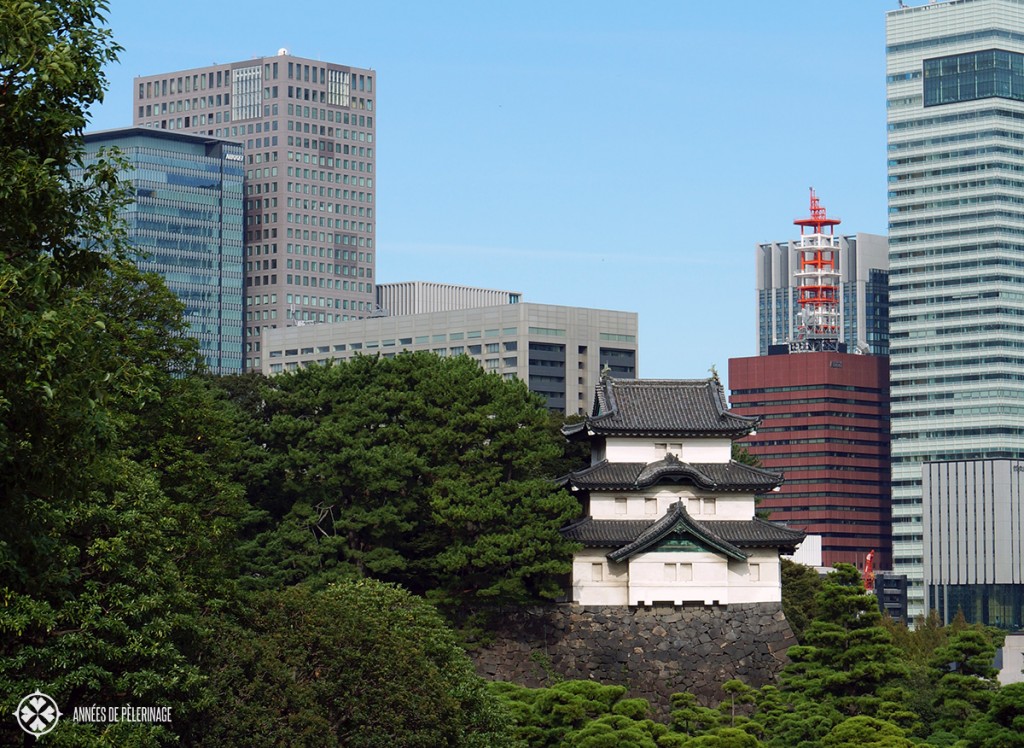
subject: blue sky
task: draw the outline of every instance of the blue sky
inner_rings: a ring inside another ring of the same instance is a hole
[[[724,377],[729,357],[755,355],[754,244],[798,235],[791,221],[808,213],[808,188],[813,186],[830,214],[843,219],[837,231],[886,233],[884,66],[884,15],[898,0],[677,2],[405,2],[386,0],[346,3],[311,0],[295,3],[111,0],[108,21],[123,51],[119,65],[108,67],[109,95],[93,113],[90,130],[131,125],[133,77],[275,54],[281,46],[300,56],[377,69],[378,281],[429,280],[522,291],[527,301],[636,311],[640,321],[640,376],[701,378],[713,364]]]

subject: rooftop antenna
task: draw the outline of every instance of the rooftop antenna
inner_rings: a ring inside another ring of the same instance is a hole
[[[790,342],[790,352],[837,350],[840,330],[839,290],[840,276],[838,263],[839,239],[834,234],[834,227],[840,223],[840,219],[829,218],[812,186],[810,190],[810,217],[795,220],[793,224],[800,226],[801,236],[792,244],[799,259],[799,269],[795,274],[798,284],[799,321],[796,338]]]

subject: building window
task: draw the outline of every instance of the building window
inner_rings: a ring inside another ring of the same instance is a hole
[[[924,107],[995,97],[1024,100],[1024,54],[995,49],[990,49],[937,58],[923,60],[924,84]]]

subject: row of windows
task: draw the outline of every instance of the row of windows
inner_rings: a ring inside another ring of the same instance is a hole
[[[943,273],[954,272],[962,274],[967,271],[979,269],[1001,268],[1018,269],[1024,270],[1024,261],[1003,256],[996,256],[977,260],[957,259],[947,262],[938,262],[927,264],[916,263],[910,268],[900,268],[894,271],[894,276],[899,277],[905,275],[925,273]],[[982,296],[988,298],[996,298],[997,292],[988,292]]]
[[[187,99],[181,99],[137,106],[137,117],[142,118],[210,109],[217,109],[230,106],[231,95],[227,93]],[[216,122],[227,122],[231,121],[230,113],[226,111],[217,112]],[[215,115],[213,112],[209,116],[209,122],[213,124]],[[277,105],[274,104],[274,114],[277,115]],[[202,123],[206,123],[205,114]]]
[[[801,433],[817,431],[850,431],[868,434],[875,434],[884,435],[888,433],[886,430],[863,425],[855,425],[832,423],[822,423],[812,422],[807,424],[791,426],[759,426],[757,430],[758,434],[771,433]]]
[[[1000,372],[979,374],[959,374],[955,375],[901,380],[901,385],[907,387],[942,386],[946,387],[984,381],[995,381],[1024,382],[1024,375],[1004,371]]]
[[[854,478],[828,476],[827,481],[830,486],[834,484],[865,486],[875,486],[882,490],[887,490],[889,485],[888,481],[880,480],[873,481],[853,479]],[[787,487],[795,485],[803,485],[822,484],[825,479],[821,478],[792,478],[787,477],[784,485]]]
[[[337,276],[350,276],[364,278],[373,278],[373,269],[346,265],[311,262],[307,260],[298,260],[286,259],[286,269],[290,269],[326,273],[333,273]],[[272,263],[272,268],[276,268],[276,259]],[[256,269],[260,268],[257,260]],[[263,261],[265,266],[267,261]]]
[[[893,402],[917,402],[959,400],[993,399],[997,398],[1008,399],[1024,399],[1024,391],[1017,389],[1002,388],[1004,389],[973,390],[953,392],[929,393],[909,395],[893,398]]]
[[[445,334],[424,335],[347,343],[337,343],[332,346],[324,345],[316,347],[315,353],[340,352],[382,348],[417,345],[427,345],[438,342],[445,342]],[[443,355],[459,355],[466,352],[471,355],[480,355],[485,353],[499,353],[499,343],[489,343],[485,345],[477,344],[465,346],[454,346],[450,348],[434,348],[433,352]],[[314,347],[278,350],[269,352],[269,358],[314,354]],[[505,352],[513,352],[517,350],[517,341],[508,341],[503,344]],[[516,366],[517,357],[505,357],[506,365]],[[516,328],[506,328],[514,331]]]
[[[890,221],[889,225],[890,231],[904,231],[942,224],[954,224],[958,227],[973,222],[990,222],[989,226],[979,230],[989,232],[997,231],[1016,234],[1022,234],[1020,229],[1014,230],[1006,228],[1007,223],[1012,222],[1024,223],[1024,213],[1001,210],[990,210],[975,212],[960,212],[948,215],[899,221]]]
[[[943,183],[898,190],[890,190],[888,194],[889,200],[897,200],[901,198],[910,198],[940,193],[964,190],[989,190],[1002,188],[1016,190],[1024,190],[1024,181],[998,178],[983,179],[952,183],[947,182]]]
[[[876,447],[885,442],[882,440],[868,440],[829,438],[819,437],[821,438],[799,438],[779,440],[763,440],[759,439],[748,442],[743,442],[744,445],[759,450],[764,447],[775,446],[792,446],[808,444],[843,444]]]
[[[774,503],[784,501],[789,502],[788,506],[773,507],[773,511],[784,511],[788,508],[798,511],[826,511],[879,512],[879,504],[884,505],[889,497],[881,492],[866,493],[862,492],[836,491],[829,488],[822,491],[793,491],[787,490],[788,484],[783,486],[781,494],[775,494],[768,498]],[[869,501],[875,504],[863,507],[847,505],[840,503],[844,499],[856,499]],[[832,503],[821,506],[808,503],[793,507],[792,502],[798,499],[802,499],[807,501],[820,500],[828,500]]]
[[[369,188],[373,188],[373,177],[358,177],[345,175],[339,175],[332,171],[287,166],[287,176],[302,179],[332,183],[337,183]],[[358,192],[358,199],[356,191],[352,191],[351,195],[346,194],[345,199],[357,200],[361,202],[373,202],[372,193]],[[322,161],[326,161],[326,157],[322,157]],[[326,166],[326,162],[318,165]]]
[[[331,141],[319,141],[315,139],[305,139],[294,136],[287,136],[287,146],[300,147],[314,149],[318,150],[325,146],[328,152],[334,152],[334,143]],[[338,151],[345,155],[349,155],[358,156],[366,158],[373,158],[373,148],[370,147],[341,144]],[[249,141],[248,147],[253,148],[253,141]],[[273,141],[273,145],[277,145],[276,135]],[[258,138],[256,147],[260,147]],[[328,132],[332,129],[328,127]],[[289,126],[289,130],[293,129]]]
[[[312,240],[316,241],[319,235],[319,241],[325,241],[325,236],[333,236],[336,244],[373,248],[373,238],[358,237],[358,243],[355,237],[351,237],[346,234],[333,234],[312,230],[287,228],[286,237],[301,240]]]
[[[1012,275],[1008,273],[992,273],[981,276],[977,275],[960,276],[916,283],[899,283],[899,278],[916,276],[920,272],[914,267],[900,267],[892,271],[893,282],[891,286],[893,291],[900,291],[905,294],[914,291],[942,288],[956,290],[962,289],[966,292],[929,298],[929,303],[945,301],[954,302],[974,301],[977,297],[974,286],[987,286],[999,283],[1004,283],[1011,287],[1020,285],[1024,280],[1024,276]],[[906,301],[896,300],[892,305],[893,310],[904,308]]]
[[[895,152],[914,149],[947,145],[954,143],[958,143],[999,139],[1014,140],[1024,140],[1024,132],[990,128],[946,135],[889,143],[886,149],[890,152]]]
[[[996,254],[1005,253],[1009,256],[1015,256],[1024,251],[1024,244],[1016,244],[1003,241],[991,241],[979,243],[957,243],[952,246],[929,248],[919,248],[897,251],[892,254],[893,260],[902,261],[923,257],[940,257],[948,255],[956,257],[965,257],[975,253],[992,253]]]
[[[825,397],[808,398],[781,400],[774,399],[766,400],[745,400],[733,403],[734,407],[749,408],[765,408],[784,405],[807,405],[824,403],[854,405],[867,408],[876,409],[885,404],[879,401]],[[874,391],[881,397],[881,393],[878,389]],[[770,418],[772,414],[766,414],[765,418]]]
[[[137,99],[144,99],[223,87],[230,87],[232,73],[230,69],[225,69],[206,73],[171,77],[155,81],[139,82]],[[277,62],[273,66],[273,77],[277,79]]]
[[[1024,349],[1024,341],[1020,341],[1009,338],[998,338],[993,340],[981,341],[960,341],[936,345],[922,345],[892,346],[894,351],[898,350],[904,355],[918,355],[941,352],[947,354],[955,352],[973,351],[980,349],[1002,349],[1019,350]],[[949,365],[964,365],[965,361],[971,359],[954,359],[947,355],[942,357],[943,362],[935,362],[936,367],[949,361]]]
[[[829,470],[840,464],[839,460],[857,460],[867,464],[858,467],[867,471],[883,468],[887,470],[889,463],[887,450],[876,448],[861,452],[828,450],[803,452],[796,454],[790,451],[774,452],[765,451],[758,449],[755,455],[764,462],[767,468],[782,467],[787,471],[789,465],[795,460],[829,458],[826,462],[816,464],[819,469]]]
[[[1024,407],[1004,405],[982,406],[958,408],[940,408],[910,411],[900,411],[899,418],[927,418],[960,417],[994,415],[1024,415]]]
[[[321,108],[299,105],[288,103],[286,111],[289,116],[300,117],[309,119],[368,128],[373,129],[373,116],[359,115],[345,111],[336,111],[332,109]]]
[[[356,191],[340,188],[318,186],[314,184],[293,182],[286,182],[286,192],[339,199],[363,202],[367,200],[359,199]],[[372,187],[372,178],[359,180],[357,185],[354,176],[350,182],[356,186],[360,185]],[[367,216],[372,216],[372,208],[368,208]],[[363,216],[363,208],[359,208],[359,215]],[[336,180],[343,184],[350,183]],[[335,180],[327,180],[334,183]]]
[[[910,213],[927,210],[962,209],[963,206],[984,204],[989,203],[1024,204],[1024,198],[1003,193],[998,194],[988,194],[919,203],[890,207],[889,211],[890,215],[897,215],[903,213]],[[1019,154],[1024,157],[1024,149]]]
[[[343,86],[329,87],[327,91],[313,89],[306,87],[299,87],[287,86],[287,98],[328,104],[336,106],[349,107],[367,111],[373,111],[373,99],[367,98],[350,96],[347,88]]]
[[[339,74],[355,88],[361,91],[372,93],[373,89],[373,77],[369,75],[352,73],[318,66],[288,61],[287,76],[289,80],[295,80],[320,84],[326,84],[330,82],[329,76]],[[273,78],[277,80],[277,63],[275,62],[272,70]],[[269,74],[270,70],[265,67],[265,74]]]
[[[370,173],[374,170],[374,166],[373,162],[367,161],[361,161],[337,158],[329,156],[318,156],[315,154],[301,153],[290,150],[286,152],[287,160],[302,163],[326,166],[329,168],[335,168]]]
[[[1008,356],[976,356],[965,358],[932,360],[910,364],[895,363],[891,365],[891,372],[907,371],[917,369],[928,369],[974,367],[983,367],[987,368],[996,367],[1024,367],[1024,358]]]
[[[289,243],[286,247],[286,252],[289,254],[326,258],[340,259],[344,260],[373,263],[373,253],[351,250],[343,250],[337,249],[333,250],[314,246],[293,244]]]
[[[373,283],[368,283],[305,275],[291,274],[286,274],[286,285],[315,287],[331,289],[355,291],[369,293],[373,291]],[[276,284],[276,275],[271,282]]]
[[[337,153],[351,156],[358,155],[373,159],[374,149],[363,146],[358,147],[358,154],[355,146],[350,146],[346,143],[339,142],[336,150],[334,140],[326,138],[321,140],[316,139],[315,133],[310,132],[311,137],[301,137],[294,135],[288,135],[288,144],[293,148],[301,148],[316,152],[325,151],[330,154]],[[348,140],[348,130],[338,129],[339,135],[344,134],[344,139]],[[352,140],[356,139],[356,132],[352,131]],[[347,159],[345,159],[345,169],[349,168]],[[373,137],[369,137],[369,142],[374,142]],[[356,169],[354,160],[351,169]],[[299,159],[295,158],[289,160],[296,161]],[[359,138],[367,142],[366,138]],[[341,166],[340,160],[337,166]],[[329,126],[328,130],[334,129]],[[288,125],[292,124],[290,119]],[[358,133],[364,135],[367,133]]]
[[[967,32],[929,37],[924,39],[893,44],[886,47],[887,57],[895,53],[926,49],[967,42],[976,42],[984,40],[1008,40],[1018,42],[1024,42],[1024,34],[1012,32],[1003,29],[992,28],[974,32]]]

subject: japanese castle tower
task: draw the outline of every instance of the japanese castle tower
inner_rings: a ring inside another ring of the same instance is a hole
[[[782,484],[781,474],[732,461],[732,441],[753,432],[760,419],[730,414],[718,377],[699,380],[622,380],[605,377],[598,386],[592,415],[562,430],[568,439],[590,439],[591,465],[559,479],[581,500],[586,517],[562,529],[563,535],[584,546],[573,558],[571,601],[582,606],[634,606],[699,604],[710,605],[781,602],[780,553],[792,553],[805,534],[755,517],[755,494],[770,491]]]

